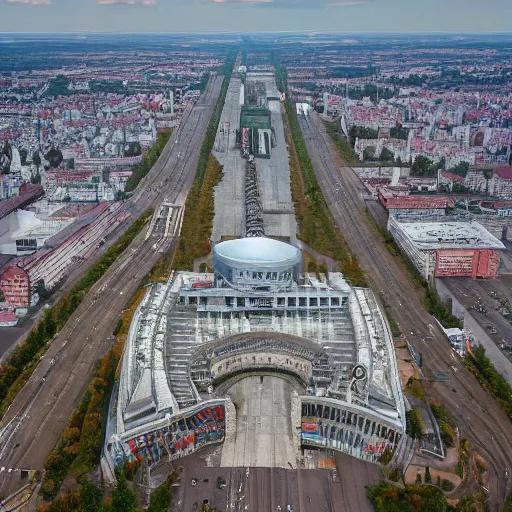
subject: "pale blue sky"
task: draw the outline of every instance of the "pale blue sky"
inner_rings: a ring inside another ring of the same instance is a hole
[[[193,32],[216,31],[251,32],[274,31],[312,31],[359,32],[489,32],[512,31],[512,0],[157,0],[0,0],[0,32]]]

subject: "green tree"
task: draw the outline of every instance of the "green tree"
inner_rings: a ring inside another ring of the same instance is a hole
[[[436,175],[437,168],[430,159],[422,155],[418,155],[414,161],[411,168],[411,175],[418,177],[432,177]]]
[[[380,160],[384,162],[388,162],[393,161],[394,157],[393,153],[389,150],[386,148],[384,148],[381,153]]]
[[[63,156],[61,151],[60,150],[53,147],[46,153],[45,158],[49,163],[52,168],[56,168],[57,167],[61,164],[63,160]]]
[[[129,488],[123,471],[117,471],[117,485],[112,494],[112,512],[137,512],[138,509],[135,492]]]
[[[82,512],[101,512],[103,509],[103,498],[104,494],[103,490],[98,487],[93,483],[89,482],[88,480],[84,479],[81,483],[81,490],[80,494],[81,498],[82,506],[81,508]]]

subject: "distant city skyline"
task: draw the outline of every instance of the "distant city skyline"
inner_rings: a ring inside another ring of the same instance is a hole
[[[1,32],[238,32],[277,32],[300,31],[359,32],[458,32],[472,33],[487,32],[511,32],[512,6],[511,0],[492,0],[488,3],[480,0],[426,0],[422,2],[407,0],[0,0]]]

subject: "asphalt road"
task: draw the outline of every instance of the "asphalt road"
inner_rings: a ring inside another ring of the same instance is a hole
[[[503,344],[508,347],[508,351],[512,349],[512,324],[498,310],[500,303],[498,299],[511,301],[512,289],[510,286],[512,281],[511,276],[503,276],[498,279],[480,280],[476,280],[467,277],[457,278],[442,278],[443,282],[463,306],[470,311],[473,316],[493,340],[497,344]]]
[[[307,118],[299,117],[300,123],[317,178],[332,215],[350,249],[357,257],[366,274],[370,285],[377,295],[384,298],[394,319],[411,344],[423,355],[423,370],[427,378],[439,371],[449,375],[449,384],[424,381],[428,396],[437,399],[450,410],[461,432],[488,463],[486,486],[488,490],[490,510],[498,512],[502,510],[505,499],[512,487],[512,425],[505,413],[465,369],[461,361],[454,354],[434,320],[425,310],[412,280],[400,260],[392,255],[367,221],[363,197],[364,193],[363,186],[354,172],[342,160],[325,129],[322,121],[315,113]],[[478,490],[475,482],[471,489]]]
[[[206,499],[212,507],[232,512],[277,512],[279,505],[284,512],[289,504],[295,512],[372,512],[372,507],[366,496],[367,488],[381,479],[380,469],[376,466],[353,458],[344,454],[337,454],[336,459],[337,470],[316,469],[254,468],[235,467],[231,468],[206,466],[205,460],[208,456],[207,452],[202,451],[175,462],[182,469],[180,483],[170,508],[171,512],[198,512]],[[170,470],[165,464],[153,473],[168,474]],[[225,481],[226,486],[219,490],[218,478]],[[193,479],[197,482],[194,487],[191,483]]]
[[[157,240],[151,237],[146,240],[144,229],[90,291],[54,341],[28,382],[18,394],[1,423],[0,446],[0,466],[14,469],[13,473],[0,472],[0,487],[6,495],[24,484],[17,469],[42,469],[45,460],[56,444],[71,413],[78,403],[93,374],[97,360],[109,350],[112,344],[111,336],[118,315],[143,278],[155,264],[163,251],[172,248],[177,239]],[[194,180],[200,149],[222,82],[222,77],[213,77],[202,96],[195,106],[186,110],[181,126],[174,133],[158,161],[125,205],[127,211],[134,215],[116,232],[118,237],[139,214],[149,207],[157,207],[164,199],[182,205]]]

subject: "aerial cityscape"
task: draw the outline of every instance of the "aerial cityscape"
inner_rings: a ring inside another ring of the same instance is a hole
[[[227,1],[177,2],[175,14],[184,17],[181,26],[161,1],[70,0],[76,11],[56,0],[0,0],[0,13],[9,22],[0,35],[0,511],[159,512],[512,512],[512,33],[490,33],[490,20],[499,31],[512,8],[498,1],[480,22],[473,2],[447,8],[441,32],[435,31],[436,14],[378,2]],[[210,17],[212,30],[190,20],[193,10],[199,18]],[[265,19],[284,15],[282,29]],[[399,20],[410,20],[409,30],[400,28]],[[54,19],[67,28],[48,27]]]

